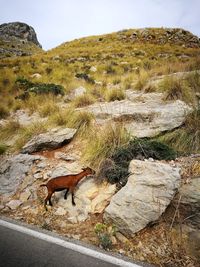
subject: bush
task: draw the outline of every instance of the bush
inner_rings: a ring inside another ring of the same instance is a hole
[[[103,249],[108,250],[112,248],[112,236],[114,236],[116,231],[115,227],[113,226],[108,227],[108,226],[102,223],[97,223],[94,228],[95,233],[96,233],[99,240],[99,244]]]
[[[64,93],[64,89],[63,86],[54,84],[38,83],[34,83],[24,78],[17,78],[15,83],[16,83],[19,88],[19,89],[23,89],[24,92],[20,95],[15,98],[18,98],[24,100],[28,98],[30,93],[39,94],[39,95],[44,94],[62,95],[63,97]]]
[[[87,82],[91,84],[95,84],[95,82],[93,78],[89,75],[85,73],[77,73],[75,76],[76,78],[85,80]]]
[[[175,151],[167,145],[155,140],[151,140],[144,138],[146,139],[135,139],[130,141],[126,146],[117,148],[109,159],[102,161],[99,167],[99,171],[97,173],[97,179],[101,179],[106,177],[99,177],[98,174],[102,173],[106,175],[107,180],[111,183],[118,183],[123,186],[126,184],[129,174],[128,170],[129,164],[132,159],[145,159],[152,158],[158,160],[170,160],[175,159],[176,155]]]

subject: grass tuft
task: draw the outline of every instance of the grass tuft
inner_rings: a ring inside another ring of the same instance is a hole
[[[119,101],[125,99],[125,94],[123,90],[121,89],[108,89],[105,93],[105,100],[109,102],[117,100]]]
[[[183,154],[186,155],[192,153],[200,153],[200,109],[196,109],[198,110],[195,110],[190,114],[187,117],[184,124],[181,128],[175,130],[160,137],[159,136],[159,140],[166,143],[166,144],[170,144],[174,149],[178,151],[179,154]]]

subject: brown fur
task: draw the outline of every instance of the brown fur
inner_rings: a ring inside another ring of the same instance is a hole
[[[46,205],[49,200],[49,204],[52,206],[51,198],[52,194],[56,191],[61,191],[66,189],[67,190],[64,196],[65,200],[67,198],[67,194],[69,190],[70,191],[72,195],[72,204],[75,205],[76,205],[74,201],[74,192],[75,188],[81,179],[82,179],[86,176],[92,174],[92,175],[95,174],[95,171],[88,167],[81,170],[83,170],[83,171],[77,174],[72,174],[64,176],[60,176],[52,179],[47,182],[47,184],[43,184],[39,186],[46,186],[48,190],[48,194],[45,200],[45,207],[47,211]]]

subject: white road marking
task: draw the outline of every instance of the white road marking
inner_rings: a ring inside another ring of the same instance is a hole
[[[143,266],[139,265],[120,259],[114,257],[91,249],[86,247],[69,242],[56,237],[51,236],[28,228],[5,221],[0,219],[0,225],[17,231],[40,239],[48,242],[56,244],[79,253],[93,257],[109,263],[124,267],[141,267]]]

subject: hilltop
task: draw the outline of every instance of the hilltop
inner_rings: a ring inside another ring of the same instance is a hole
[[[200,134],[200,41],[198,37],[183,29],[155,28],[131,29],[103,35],[85,37],[68,42],[48,51],[43,51],[38,43],[37,39],[29,39],[21,33],[14,37],[4,37],[4,41],[8,38],[10,47],[20,37],[21,49],[29,43],[37,48],[31,55],[20,54],[10,52],[9,57],[3,52],[0,67],[0,152],[2,160],[0,166],[0,207],[1,213],[62,234],[70,238],[80,239],[121,253],[142,261],[146,261],[161,266],[197,266],[199,260],[199,236]],[[96,170],[96,175],[79,184],[75,193],[76,207],[72,206],[71,197],[66,201],[61,191],[52,197],[53,207],[48,206],[48,213],[43,206],[46,193],[39,185],[54,177],[80,172],[83,166],[89,166]]]
[[[31,55],[37,52],[41,51],[42,45],[38,42],[37,37],[35,31],[32,27],[24,23],[18,22],[13,22],[11,23],[5,23],[0,25],[0,58],[15,56],[24,56]]]

